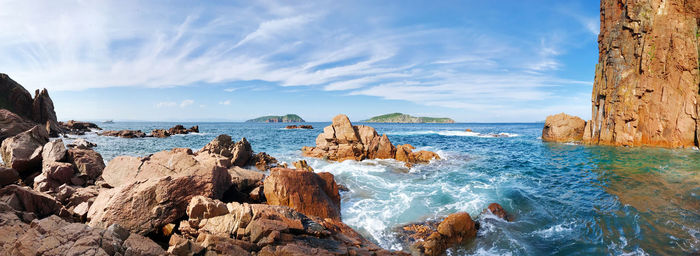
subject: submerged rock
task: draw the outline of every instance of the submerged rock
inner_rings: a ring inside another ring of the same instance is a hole
[[[542,134],[542,141],[561,142],[574,142],[581,141],[583,138],[586,122],[582,119],[578,117],[568,115],[564,113],[554,115],[546,117],[546,119]]]
[[[304,170],[299,170],[279,168],[273,168],[269,176],[264,181],[264,193],[268,204],[287,206],[307,215],[317,216],[323,218],[328,218],[340,220],[340,197],[337,185],[332,174],[326,172],[316,173]]]
[[[386,135],[379,136],[375,129],[371,127],[362,125],[354,127],[346,115],[339,115],[333,118],[333,123],[329,126],[324,128],[324,132],[318,135],[316,142],[316,147],[302,147],[303,156],[322,158],[334,161],[354,160],[358,161],[366,159],[394,159],[404,162],[408,167],[418,163],[427,163],[431,160],[440,158],[436,153],[427,151],[413,152],[414,147],[410,145],[404,145],[400,148],[396,147],[391,143]]]
[[[512,217],[506,212],[500,204],[496,203],[492,203],[481,213],[483,214],[488,212],[504,220],[508,221],[512,221]]]

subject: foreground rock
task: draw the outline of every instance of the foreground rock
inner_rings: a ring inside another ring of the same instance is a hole
[[[404,243],[409,245],[410,250],[415,254],[422,255],[443,255],[445,251],[449,248],[475,238],[477,230],[475,222],[471,218],[468,213],[462,212],[458,212],[450,215],[440,222],[434,221],[407,225],[401,228],[399,237]]]
[[[256,204],[223,203],[202,197],[192,199],[188,208],[189,220],[180,222],[180,229],[183,237],[175,236],[171,238],[169,251],[183,251],[191,253],[203,250],[219,253],[226,253],[238,255],[349,255],[402,254],[385,251],[364,238],[340,221],[305,215],[287,207]]]
[[[103,175],[104,180],[115,188],[101,192],[89,210],[88,215],[91,226],[104,227],[116,223],[133,232],[141,234],[146,234],[156,231],[161,227],[178,219],[185,215],[186,205],[192,197],[199,195],[214,198],[221,198],[226,191],[231,187],[232,179],[226,168],[220,165],[218,161],[207,156],[198,159],[189,149],[172,149],[174,150],[160,152],[146,158],[124,157],[117,157],[109,163]]]
[[[634,146],[695,147],[700,139],[700,106],[698,92],[700,81],[700,63],[699,59],[700,39],[697,32],[700,25],[696,22],[700,16],[700,4],[696,1],[653,1],[631,0],[622,2],[614,0],[604,0],[600,2],[601,18],[600,34],[598,40],[599,56],[591,98],[592,107],[591,114],[592,118],[586,127],[584,141],[593,144]]]
[[[116,225],[111,226],[107,229],[93,228],[81,223],[70,223],[54,215],[40,220],[24,220],[18,217],[23,212],[16,212],[0,203],[0,213],[5,221],[0,226],[0,233],[4,234],[0,238],[0,254],[7,255],[130,255],[164,255],[165,251],[156,243],[145,237],[136,234],[132,234]]]
[[[340,197],[337,185],[332,174],[326,172],[316,173],[305,170],[300,170],[280,168],[275,168],[271,170],[270,174],[264,181],[264,193],[268,204],[275,205],[287,206],[302,213],[323,218],[330,218],[336,220],[340,220]]]
[[[35,92],[35,96],[33,100],[32,107],[32,119],[39,124],[44,126],[50,136],[57,137],[61,133],[63,133],[63,130],[59,124],[54,109],[53,101],[51,99],[46,89],[41,90],[37,89]]]
[[[69,122],[59,122],[59,124],[65,132],[69,134],[79,135],[83,135],[86,133],[84,132],[89,132],[95,130],[100,130],[102,129],[95,124],[96,123],[78,121],[72,120],[67,121]]]
[[[302,150],[304,156],[323,158],[334,161],[354,160],[359,161],[365,159],[394,159],[404,162],[409,167],[417,163],[427,163],[431,160],[440,158],[436,153],[427,151],[413,152],[414,147],[410,145],[404,145],[397,148],[391,143],[386,135],[379,136],[374,128],[367,126],[353,126],[347,116],[343,115],[335,116],[331,125],[324,128],[324,132],[318,135],[316,142],[316,147],[303,147]]]
[[[583,119],[563,113],[550,116],[546,118],[542,134],[542,141],[559,142],[577,142],[582,140],[586,123]]]
[[[0,109],[0,143],[7,138],[12,137],[18,134],[30,129],[36,125],[33,121],[24,118],[8,110],[4,109]]]
[[[53,215],[57,215],[67,219],[74,219],[74,215],[69,211],[59,202],[54,198],[46,194],[35,191],[30,188],[16,185],[9,185],[0,189],[0,203],[5,203],[13,209],[17,211],[30,213],[37,217],[41,218]]]
[[[19,174],[16,170],[9,168],[7,168],[0,166],[0,187],[10,184],[15,183],[20,179]]]
[[[3,141],[0,147],[0,152],[3,161],[7,167],[17,170],[20,173],[30,173],[41,169],[42,151],[43,147],[48,141],[48,135],[45,129],[39,126],[35,126],[29,130],[16,135]]]
[[[106,131],[99,133],[99,135],[104,136],[108,136],[126,138],[142,138],[146,137],[146,134],[139,130],[121,130],[119,131]]]
[[[230,159],[230,165],[242,167],[252,165],[256,166],[260,170],[267,170],[277,165],[277,160],[263,152],[255,154],[249,142],[244,138],[237,142],[233,142],[230,136],[223,134],[218,136],[198,151],[198,154],[211,154],[223,157],[224,158]]]

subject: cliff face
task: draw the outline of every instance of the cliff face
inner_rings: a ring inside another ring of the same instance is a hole
[[[700,107],[698,103],[700,87],[700,41],[700,0],[601,0],[601,28],[598,40],[599,46],[599,61],[597,65],[592,96],[592,120],[587,122],[583,140],[588,143],[597,144],[638,146],[643,145],[669,147],[686,147],[697,146],[700,135]]]

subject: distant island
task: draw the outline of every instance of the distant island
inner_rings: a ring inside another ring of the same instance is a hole
[[[364,122],[383,123],[452,123],[456,122],[453,119],[449,118],[422,117],[416,117],[409,115],[401,113],[393,113],[391,114],[387,114],[373,117],[367,120],[364,120]]]
[[[304,120],[299,116],[295,114],[286,114],[288,115],[280,116],[265,116],[252,119],[245,121],[248,122],[269,123],[282,123],[303,122],[307,122]]]

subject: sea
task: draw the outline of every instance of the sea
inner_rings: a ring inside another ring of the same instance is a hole
[[[541,141],[542,123],[485,124],[481,123],[432,124],[369,124],[381,134],[387,134],[393,144],[411,144],[419,150],[436,151],[442,159],[408,169],[394,160],[376,160],[333,162],[302,157],[300,148],[314,145],[316,136],[331,123],[306,123],[316,128],[311,130],[284,130],[287,124],[261,123],[178,123],[156,122],[117,122],[112,124],[97,124],[106,130],[139,129],[145,132],[158,128],[166,129],[176,124],[199,125],[200,133],[172,136],[168,138],[146,138],[130,139],[98,136],[92,133],[82,136],[71,136],[67,141],[81,137],[97,144],[96,150],[108,161],[119,155],[143,156],[176,147],[199,149],[220,134],[228,134],[236,140],[246,137],[256,152],[264,151],[287,164],[304,158],[316,172],[331,172],[339,184],[345,185],[350,191],[341,192],[342,221],[385,249],[406,249],[396,238],[396,229],[405,224],[440,218],[452,213],[463,211],[479,222],[481,227],[475,240],[448,250],[447,255],[688,255],[700,251],[700,152],[690,149],[635,148],[549,143]],[[500,203],[513,217],[514,221],[508,222],[482,211],[491,203]]]

